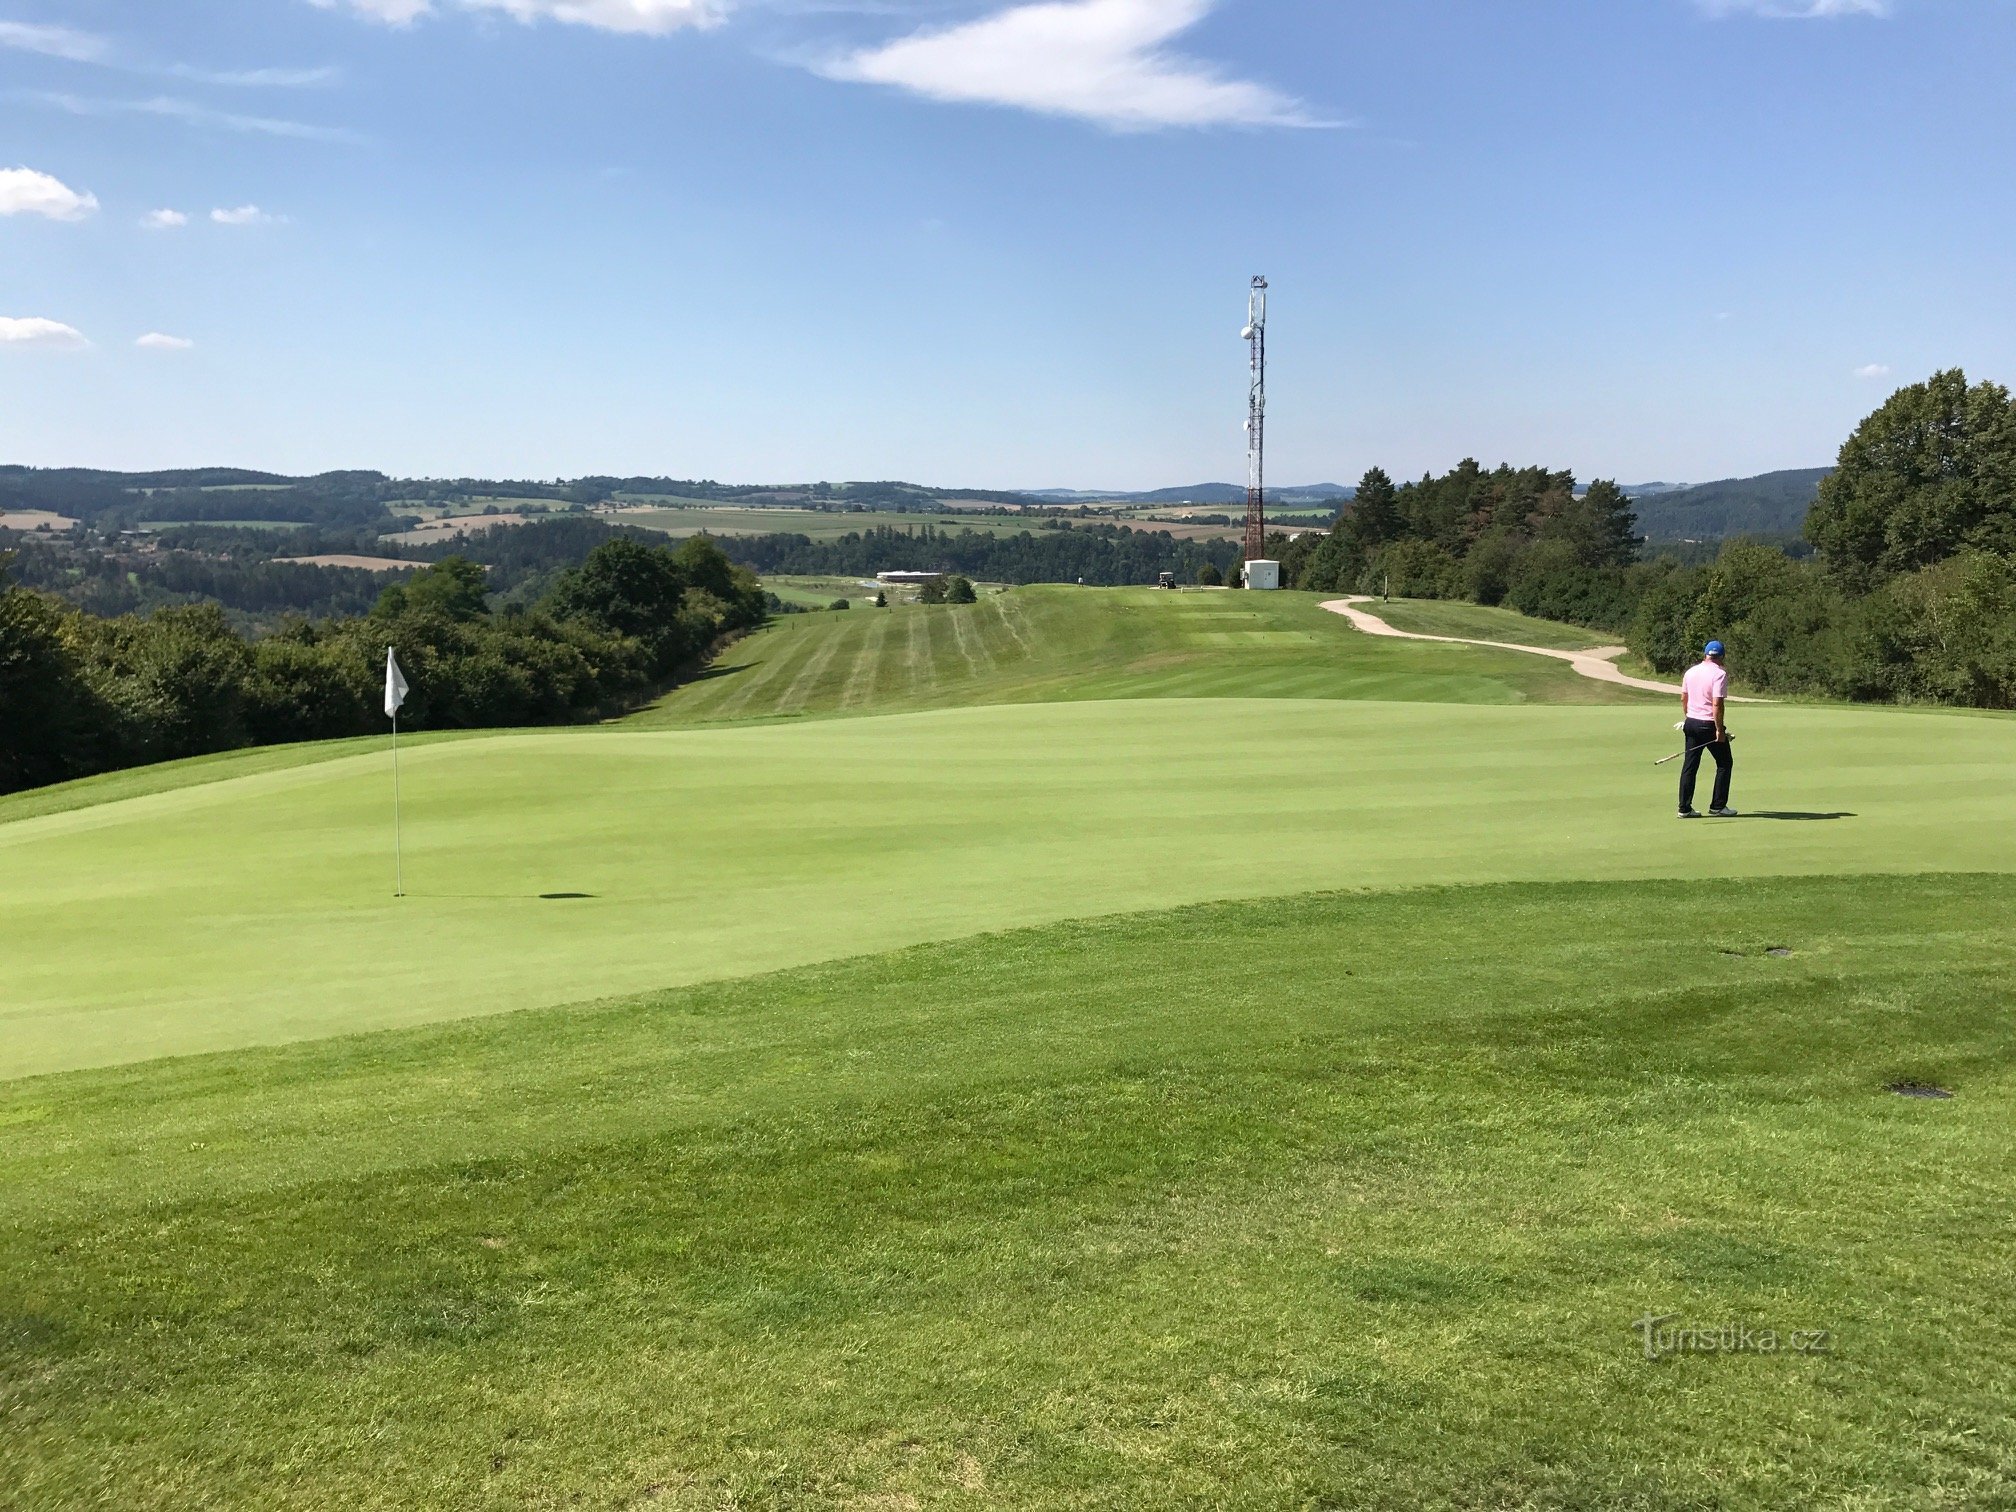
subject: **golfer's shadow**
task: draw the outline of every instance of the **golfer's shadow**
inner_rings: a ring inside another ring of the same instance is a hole
[[[1789,811],[1759,811],[1745,810],[1738,818],[1786,821],[1829,821],[1857,817],[1856,813],[1849,811],[1823,812]]]

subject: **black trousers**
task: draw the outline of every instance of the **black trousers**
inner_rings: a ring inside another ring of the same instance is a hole
[[[1685,750],[1679,784],[1679,807],[1682,812],[1692,808],[1701,756],[1704,749],[1713,757],[1717,768],[1710,808],[1720,809],[1728,806],[1733,768],[1733,756],[1729,741],[1716,742],[1716,728],[1713,721],[1690,719],[1683,723]]]

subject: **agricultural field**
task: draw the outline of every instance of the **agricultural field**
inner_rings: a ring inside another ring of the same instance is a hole
[[[741,507],[708,504],[678,507],[636,506],[600,513],[609,522],[658,531],[679,538],[704,533],[720,536],[796,533],[814,540],[834,540],[881,526],[912,532],[928,525],[947,530],[969,529],[984,534],[1011,535],[1037,528],[1034,521],[1008,517],[987,517],[956,513],[939,515],[917,512],[875,511],[854,512],[811,510],[784,505]]]
[[[1736,820],[1673,821],[1670,698],[1592,683],[1539,656],[1362,636],[1310,596],[1048,588],[986,594],[978,604],[784,616],[648,711],[601,727],[420,736],[401,745],[406,897],[393,898],[388,752],[371,740],[239,752],[0,798],[0,1021],[0,1504],[28,1507],[1579,1507],[1990,1506],[2016,1500],[2015,1251],[1999,1240],[2016,1190],[2013,720],[1948,712],[1783,704],[1741,710]],[[1438,635],[1506,625],[1474,609],[1435,620]],[[1729,1327],[1742,1348],[1679,1348]]]
[[[0,530],[23,532],[45,531],[50,532],[67,532],[76,528],[78,520],[49,510],[26,509],[12,511],[0,510]]]

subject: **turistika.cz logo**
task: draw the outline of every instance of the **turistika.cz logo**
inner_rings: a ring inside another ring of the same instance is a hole
[[[1678,1314],[1647,1315],[1633,1321],[1632,1328],[1639,1335],[1646,1360],[1682,1354],[1791,1354],[1820,1355],[1832,1353],[1832,1331],[1827,1329],[1804,1329],[1784,1331],[1755,1325],[1731,1323],[1711,1326],[1675,1324]]]

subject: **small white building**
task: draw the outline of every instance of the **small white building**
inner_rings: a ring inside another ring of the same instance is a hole
[[[1254,559],[1244,563],[1245,585],[1249,590],[1271,591],[1280,589],[1280,563],[1274,560]]]
[[[877,572],[877,582],[891,585],[908,586],[917,586],[940,581],[947,575],[941,572],[913,571],[898,570]]]

